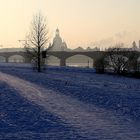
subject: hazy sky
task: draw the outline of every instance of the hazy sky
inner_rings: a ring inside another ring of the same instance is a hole
[[[130,44],[134,40],[138,41],[140,38],[140,0],[0,0],[0,44],[4,45],[4,47],[16,47],[20,46],[19,39],[24,39],[25,36],[29,29],[30,23],[32,19],[33,14],[34,14],[41,10],[43,14],[47,16],[49,28],[52,38],[54,35],[55,29],[58,27],[60,30],[62,38],[66,41],[69,47],[74,48],[81,46],[86,47],[90,45],[92,46],[97,44],[101,46],[111,44],[118,42],[124,42]]]

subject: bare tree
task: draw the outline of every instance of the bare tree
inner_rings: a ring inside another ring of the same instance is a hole
[[[31,28],[28,36],[27,37],[28,42],[26,43],[25,48],[26,51],[29,57],[31,57],[36,67],[38,72],[41,72],[42,67],[44,63],[44,61],[42,57],[42,51],[44,51],[49,42],[49,36],[48,29],[46,21],[46,18],[40,13],[36,14],[33,18],[33,19],[31,23]]]
[[[117,74],[121,74],[121,73],[126,71],[128,63],[128,58],[124,56],[125,50],[123,48],[123,44],[121,43],[122,44],[118,44],[113,47],[108,49],[108,67],[113,68],[114,72],[119,73]]]

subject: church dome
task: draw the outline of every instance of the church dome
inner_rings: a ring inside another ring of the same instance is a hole
[[[56,34],[53,40],[52,50],[53,49],[55,51],[61,51],[62,41],[62,39],[59,34],[59,29],[57,27],[56,32]]]
[[[53,40],[53,43],[51,49],[52,47],[52,51],[63,51],[67,50],[67,46],[66,42],[62,41],[62,39],[59,32],[59,31],[58,27],[56,30],[56,34]]]

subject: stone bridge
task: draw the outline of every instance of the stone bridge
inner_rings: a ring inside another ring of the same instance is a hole
[[[6,63],[8,63],[10,58],[10,57],[15,56],[19,56],[23,58],[23,62],[26,63],[30,63],[31,62],[29,58],[29,56],[28,58],[26,52],[0,52],[0,57],[4,59]]]
[[[93,61],[94,63],[94,60],[99,59],[97,58],[102,57],[100,56],[104,54],[104,52],[99,51],[95,51],[81,52],[68,52],[62,51],[64,52],[50,52],[48,53],[49,55],[57,57],[60,61],[60,66],[66,66],[66,60],[71,57],[73,56],[80,55],[86,56],[91,58]]]
[[[76,52],[70,51],[72,52],[68,51],[70,52],[64,51],[59,51],[53,52],[55,51],[52,51],[48,52],[48,55],[57,57],[60,61],[60,66],[66,66],[66,60],[71,57],[77,55],[81,55],[89,57],[94,61],[102,56],[107,56],[108,54],[108,52],[102,51],[90,51]],[[26,52],[0,52],[0,57],[1,57],[5,58],[5,62],[9,63],[7,62],[9,62],[9,58],[16,55],[23,57],[24,61],[24,63],[29,63],[31,62],[31,58],[28,57]],[[129,58],[129,56],[135,51],[121,51],[123,52],[119,52],[119,54],[122,54],[128,58]],[[137,57],[140,57],[140,52],[134,52],[138,54]]]

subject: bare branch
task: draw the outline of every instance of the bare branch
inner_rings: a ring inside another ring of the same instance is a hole
[[[31,23],[31,28],[28,38],[29,41],[27,46],[25,48],[26,52],[37,61],[37,67],[39,73],[41,70],[41,64],[42,59],[41,54],[45,47],[48,48],[45,46],[49,43],[48,28],[47,30],[46,18],[39,13],[40,14],[36,14],[33,18],[33,19]]]

